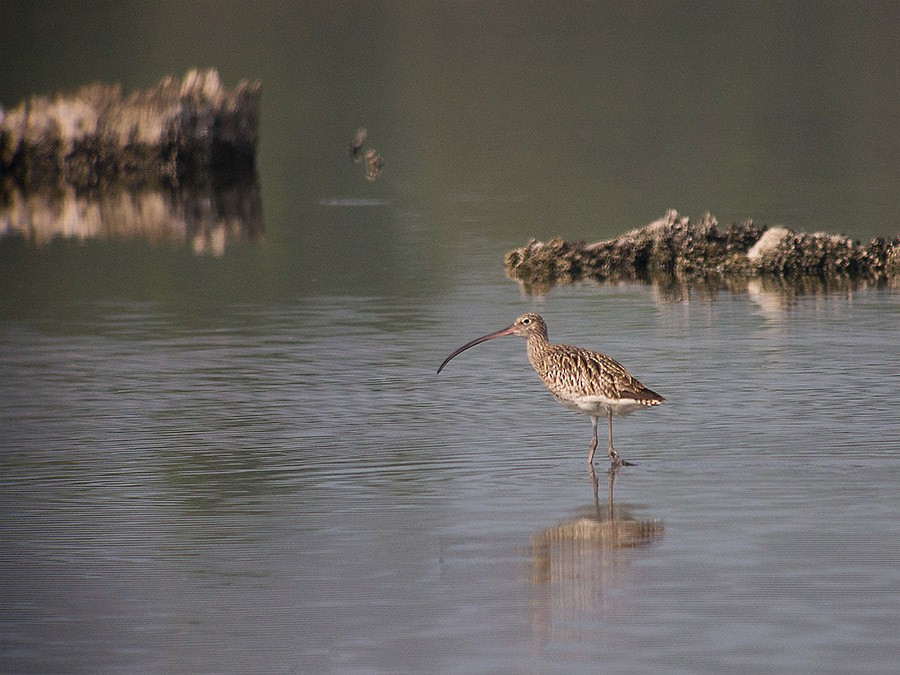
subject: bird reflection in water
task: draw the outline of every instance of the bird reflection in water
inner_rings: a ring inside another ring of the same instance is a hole
[[[632,557],[626,551],[648,544],[662,535],[664,527],[659,519],[635,519],[628,508],[614,505],[613,488],[617,470],[612,468],[608,474],[608,494],[604,504],[599,497],[600,482],[592,467],[588,467],[593,489],[593,505],[585,514],[534,534],[531,543],[531,580],[533,591],[532,617],[535,638],[539,640],[582,638],[581,631],[593,633],[595,624],[584,621],[602,617],[612,601],[612,592],[625,586]]]

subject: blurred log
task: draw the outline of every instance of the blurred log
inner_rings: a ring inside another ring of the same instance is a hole
[[[255,173],[255,156],[258,139],[260,84],[243,81],[231,91],[224,89],[215,70],[190,70],[181,82],[169,76],[147,91],[136,91],[123,98],[120,85],[88,85],[74,92],[31,97],[10,110],[0,109],[0,175],[7,184],[11,181],[26,190],[38,186],[65,183],[81,190],[107,182],[133,186],[176,185],[184,181],[214,182],[221,176],[235,178]]]

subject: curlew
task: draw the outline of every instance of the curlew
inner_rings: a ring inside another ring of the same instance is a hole
[[[491,339],[508,335],[515,335],[525,338],[529,361],[549,391],[560,403],[573,410],[590,416],[592,426],[592,437],[589,445],[588,464],[592,463],[598,440],[597,428],[600,417],[605,415],[608,422],[608,454],[613,468],[627,464],[613,447],[612,420],[614,415],[625,415],[637,409],[659,405],[666,399],[646,387],[630,374],[620,363],[601,353],[567,345],[549,343],[546,323],[539,314],[527,313],[520,316],[508,327],[473,340],[454,351],[439,365],[438,373],[455,357],[465,350]]]

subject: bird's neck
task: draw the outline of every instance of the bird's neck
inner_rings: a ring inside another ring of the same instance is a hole
[[[551,346],[546,336],[536,335],[531,335],[527,340],[527,352],[529,361],[535,370],[541,372],[540,366],[547,354]]]

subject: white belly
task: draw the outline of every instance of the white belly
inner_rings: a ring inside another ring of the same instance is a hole
[[[611,409],[613,416],[621,416],[629,414],[635,410],[646,406],[633,399],[610,399],[600,396],[562,396],[554,393],[554,398],[567,407],[581,413],[593,416],[606,416]]]

